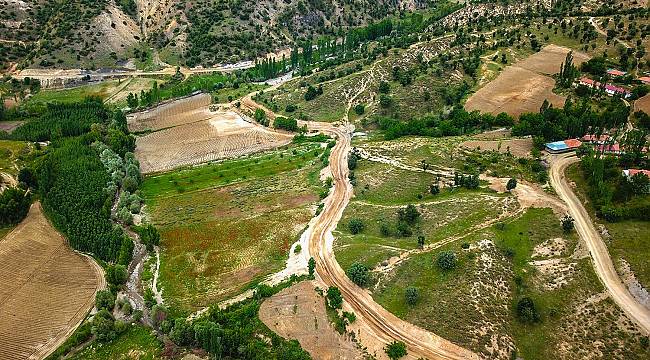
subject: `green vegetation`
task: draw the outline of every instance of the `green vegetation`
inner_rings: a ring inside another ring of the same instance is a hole
[[[402,342],[399,342],[395,341],[385,346],[385,351],[390,360],[397,360],[407,355],[406,345]]]
[[[128,325],[128,329],[122,333],[109,343],[93,342],[72,355],[68,359],[81,360],[81,359],[88,360],[115,359],[132,356],[137,353],[138,359],[145,360],[152,360],[159,359],[162,355],[163,344],[159,341],[149,328],[141,325]]]
[[[31,196],[22,189],[16,188],[7,188],[0,195],[0,228],[6,228],[6,227],[18,224],[28,213],[31,203]]]
[[[317,201],[322,185],[318,179],[322,151],[319,143],[306,143],[262,154],[185,169],[146,178],[141,189],[153,223],[160,231],[161,257],[161,283],[165,290],[166,303],[176,311],[191,311],[231,296],[253,286],[268,274],[278,270],[283,266],[291,244],[296,241],[305,225],[313,215],[312,207]]]

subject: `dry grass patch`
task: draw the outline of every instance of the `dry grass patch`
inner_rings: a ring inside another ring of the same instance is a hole
[[[497,151],[501,153],[510,153],[516,157],[530,157],[530,152],[533,146],[532,140],[530,137],[525,139],[512,139],[493,141],[470,140],[462,143],[461,146],[467,149],[485,151]]]

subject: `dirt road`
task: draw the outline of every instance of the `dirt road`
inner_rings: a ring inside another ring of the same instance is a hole
[[[572,190],[565,177],[564,172],[567,166],[579,160],[572,154],[566,154],[551,157],[550,179],[552,185],[562,200],[566,202],[570,214],[575,220],[575,227],[579,235],[585,242],[590,252],[595,271],[605,286],[613,300],[639,327],[646,334],[650,333],[650,310],[635,300],[618,276],[605,244],[590,218],[586,210]]]
[[[353,193],[352,187],[348,180],[347,156],[350,150],[350,134],[348,129],[344,127],[336,128],[330,125],[309,123],[310,129],[323,131],[337,137],[337,144],[332,150],[330,158],[331,173],[335,183],[334,190],[326,200],[324,210],[317,219],[312,232],[309,245],[309,251],[316,261],[316,271],[317,279],[327,286],[335,286],[339,288],[346,302],[351,308],[364,325],[364,329],[370,332],[368,337],[384,344],[397,340],[406,343],[410,356],[432,359],[475,359],[477,355],[421,328],[400,319],[377,304],[366,290],[360,288],[350,281],[334,257],[332,246],[334,240],[332,232],[336,227],[339,220]]]

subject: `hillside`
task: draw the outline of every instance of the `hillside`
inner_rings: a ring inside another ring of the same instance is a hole
[[[171,0],[76,0],[72,1],[50,0],[1,0],[0,16],[0,68],[7,69],[16,64],[20,67],[92,68],[119,67],[155,68],[166,63],[193,66],[235,62],[265,55],[309,37],[338,34],[349,28],[404,11],[423,10],[432,2],[423,0],[348,1],[344,0],[311,1],[295,0],[232,1],[200,0],[185,1]]]

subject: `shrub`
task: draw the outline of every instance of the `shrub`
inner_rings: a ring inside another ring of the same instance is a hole
[[[364,222],[360,219],[358,218],[352,218],[348,223],[348,227],[350,232],[353,234],[358,234],[362,232],[364,230],[365,226]]]
[[[115,297],[110,291],[106,290],[101,290],[97,292],[95,303],[96,309],[100,310],[104,309],[110,311],[112,310],[115,304]]]
[[[362,104],[357,104],[354,108],[354,110],[357,115],[360,115],[364,114],[365,110],[365,106]]]
[[[406,302],[410,305],[415,305],[419,299],[419,292],[417,288],[410,286],[405,289],[405,298]]]
[[[360,263],[356,262],[351,265],[346,274],[353,282],[359,286],[363,287],[368,284],[370,279],[370,275],[367,267]]]
[[[413,225],[419,219],[420,215],[419,211],[417,209],[413,204],[409,204],[404,208],[398,210],[398,220],[401,222],[405,222],[409,225]]]
[[[446,271],[452,270],[456,267],[457,263],[457,258],[456,254],[452,251],[444,251],[439,253],[436,260],[437,265],[441,270]]]
[[[506,187],[507,190],[510,191],[516,188],[517,184],[517,180],[514,178],[512,178],[508,180]]]
[[[561,220],[561,224],[564,232],[568,234],[569,233],[574,229],[574,220],[571,216],[567,214]]]
[[[538,322],[540,318],[535,305],[532,299],[528,297],[523,297],[518,301],[517,306],[517,315],[520,321],[527,323],[533,323]]]
[[[342,305],[343,299],[339,289],[336,287],[329,287],[327,291],[327,300],[328,306],[329,306],[333,309],[338,309],[342,307]]]
[[[386,345],[385,349],[384,349],[388,357],[392,360],[396,360],[401,358],[407,355],[406,345],[402,342],[395,341],[390,344]]]

